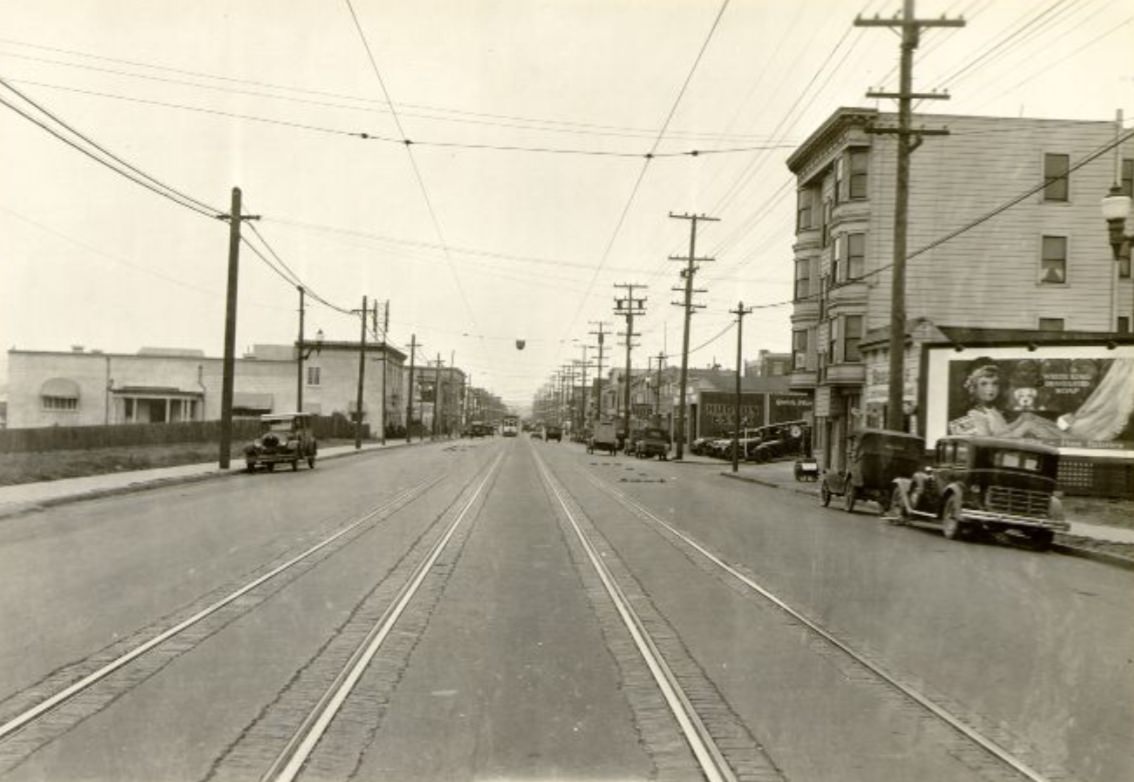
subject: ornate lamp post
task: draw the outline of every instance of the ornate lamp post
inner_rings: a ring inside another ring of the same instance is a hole
[[[1132,198],[1123,192],[1121,146],[1123,125],[1121,109],[1117,114],[1116,121],[1115,161],[1114,182],[1107,195],[1101,199],[1101,209],[1103,217],[1107,221],[1109,240],[1115,261],[1125,265],[1126,276],[1131,276],[1131,245],[1134,238],[1134,212],[1131,208]],[[1128,331],[1134,333],[1134,312],[1132,312],[1128,324]]]

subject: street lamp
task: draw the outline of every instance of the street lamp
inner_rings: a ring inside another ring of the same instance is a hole
[[[1131,197],[1123,194],[1121,185],[1112,186],[1107,196],[1101,199],[1102,214],[1108,225],[1109,239],[1113,252],[1115,261],[1131,261],[1131,242],[1134,238],[1134,234],[1126,233],[1126,225],[1130,217],[1131,230],[1134,230],[1134,215],[1131,215]]]
[[[321,353],[321,349],[324,341],[324,332],[320,328],[316,333],[316,338],[314,344],[309,348],[308,348],[304,354],[304,360],[309,359],[312,353]]]

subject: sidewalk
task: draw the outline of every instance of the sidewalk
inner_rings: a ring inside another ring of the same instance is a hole
[[[1067,534],[1057,533],[1054,549],[1066,553],[1087,556],[1134,569],[1134,529],[1104,524],[1089,514],[1082,514],[1069,518],[1071,529]],[[737,473],[733,474],[730,462],[690,455],[685,462],[712,462],[719,466],[722,475],[819,498],[819,482],[797,482],[794,477],[794,464],[789,461],[762,464],[746,463],[739,464]]]
[[[216,462],[104,474],[0,487],[0,518],[75,501],[131,492],[160,486],[195,482],[245,473],[243,458],[233,458],[229,469],[221,469]],[[359,453],[405,446],[405,441],[389,442],[384,446],[377,443],[365,443],[357,451],[352,444],[319,449],[318,462]]]

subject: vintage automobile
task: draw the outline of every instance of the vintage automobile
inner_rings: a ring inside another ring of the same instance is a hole
[[[945,537],[952,540],[963,539],[971,533],[1013,531],[1024,534],[1040,550],[1050,548],[1055,532],[1069,530],[1056,489],[1059,453],[1055,447],[1028,440],[973,436],[948,436],[938,440],[934,453],[934,464],[908,478],[895,479],[892,491],[893,523],[900,524],[927,522],[940,525]]]
[[[926,460],[924,439],[904,432],[879,429],[863,429],[851,436],[846,467],[841,471],[826,471],[821,475],[820,494],[822,505],[827,506],[834,495],[842,495],[844,510],[852,513],[858,500],[872,500],[878,503],[885,514],[889,509],[896,478],[909,476],[922,467]]]
[[[612,421],[598,421],[594,423],[592,432],[587,444],[587,452],[592,454],[596,450],[605,451],[612,456],[618,450],[618,426]]]
[[[296,471],[300,461],[306,461],[310,468],[314,468],[317,454],[317,443],[313,428],[312,414],[307,413],[283,413],[261,415],[261,435],[244,448],[247,472],[253,472],[259,465],[271,472],[278,463],[289,463]]]
[[[818,480],[820,473],[820,469],[818,461],[813,456],[805,455],[796,459],[793,466],[793,473],[795,481],[814,481]]]
[[[664,429],[656,427],[647,427],[636,432],[633,448],[634,455],[638,458],[649,458],[656,456],[661,460],[667,460],[670,448],[670,440],[669,433]]]
[[[546,425],[544,428],[544,439],[549,442],[551,441],[562,442],[562,428],[558,425]]]

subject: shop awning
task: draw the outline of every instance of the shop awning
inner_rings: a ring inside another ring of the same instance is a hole
[[[80,396],[80,388],[77,382],[66,378],[53,378],[46,381],[41,388],[40,394],[44,397],[62,398],[69,399],[78,399]]]

